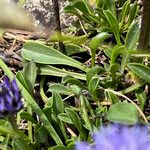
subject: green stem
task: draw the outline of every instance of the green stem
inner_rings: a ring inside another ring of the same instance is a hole
[[[42,76],[40,83],[40,94],[42,98],[43,102],[44,100],[45,105],[48,101],[49,100],[47,96],[45,95],[43,87],[45,80],[45,76]]]
[[[61,120],[60,123],[60,127],[62,131],[63,137],[64,135],[65,140],[69,140],[68,139],[65,127],[63,122]]]
[[[85,98],[82,94],[79,98],[81,102],[81,107],[82,117],[85,123],[91,132],[92,130],[93,132],[93,128],[90,120],[88,114],[86,106],[87,107],[86,105]]]
[[[33,143],[33,139],[32,130],[32,124],[29,120],[28,123],[28,135],[31,142],[32,143]],[[32,116],[32,110],[31,105],[30,107],[28,104],[27,109],[31,116]]]
[[[92,54],[92,67],[96,66],[95,65],[95,52],[92,52],[91,56]]]
[[[24,138],[24,139],[28,140],[28,136],[24,134],[24,133],[20,131],[16,122],[15,116],[13,115],[12,115],[7,118],[11,125],[13,130],[16,134],[17,135],[20,137]]]
[[[19,132],[20,132],[18,128],[18,125],[16,124],[16,120],[14,116],[15,115],[12,115],[8,117],[8,121],[9,121],[11,125],[13,130],[18,133]]]

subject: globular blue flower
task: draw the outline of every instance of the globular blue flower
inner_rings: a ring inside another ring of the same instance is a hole
[[[76,145],[76,150],[150,150],[150,135],[148,127],[138,126],[133,126],[131,127],[123,125],[112,125],[105,127],[101,127],[99,132],[95,133],[93,137],[94,142],[92,143],[94,144],[89,144],[85,142],[77,142]]]
[[[20,90],[19,92],[19,90],[15,79],[11,81],[9,79],[6,75],[3,79],[3,83],[0,84],[0,118],[2,118],[7,115],[11,115],[15,113],[16,113],[23,108],[23,104],[21,100]]]

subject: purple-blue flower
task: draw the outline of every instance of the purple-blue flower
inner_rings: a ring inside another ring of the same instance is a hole
[[[76,150],[150,150],[150,135],[148,127],[138,126],[134,126],[130,127],[122,125],[111,125],[109,126],[100,128],[99,132],[95,133],[93,137],[94,142],[92,143],[94,144],[89,144],[86,142],[77,142],[76,145]]]
[[[2,118],[7,115],[11,115],[17,112],[23,108],[23,104],[21,100],[21,96],[15,79],[11,81],[9,79],[6,75],[3,79],[3,83],[0,84],[0,118]]]

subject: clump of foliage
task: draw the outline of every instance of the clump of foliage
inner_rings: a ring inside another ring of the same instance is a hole
[[[145,88],[150,82],[149,76],[150,72],[149,65],[145,65],[145,58],[149,59],[149,52],[137,50],[137,45],[140,33],[138,11],[139,13],[139,7],[136,1],[133,3],[129,0],[124,2],[111,0],[96,0],[93,5],[88,0],[70,0],[70,4],[65,9],[66,13],[71,13],[79,18],[79,22],[75,24],[73,29],[77,29],[75,37],[66,34],[62,34],[61,40],[58,36],[59,34],[53,36],[45,43],[38,41],[27,41],[23,46],[21,50],[21,55],[24,60],[24,67],[14,75],[10,70],[6,64],[0,59],[0,66],[8,77],[13,80],[15,76],[19,88],[23,98],[24,108],[16,116],[18,125],[22,120],[28,125],[19,132],[14,127],[14,121],[8,117],[8,122],[5,118],[0,120],[0,135],[1,147],[16,150],[25,148],[27,144],[30,149],[42,149],[57,150],[61,149],[68,150],[74,149],[75,142],[78,140],[84,140],[88,142],[92,141],[91,133],[102,125],[110,123],[116,123],[128,125],[133,125],[139,123],[148,124],[148,117],[144,113],[148,102],[149,94],[145,92]],[[61,41],[65,46],[65,54],[52,46]],[[78,60],[72,58],[79,58]]]

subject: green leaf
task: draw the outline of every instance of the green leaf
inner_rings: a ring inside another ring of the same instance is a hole
[[[81,103],[81,115],[85,123],[86,128],[90,131],[93,131],[92,125],[90,119],[88,115],[88,112],[85,99],[86,99],[86,96],[85,98],[82,94],[79,99],[80,99]]]
[[[108,92],[108,96],[112,104],[114,104],[120,102],[120,100],[116,95],[111,92]]]
[[[116,15],[116,4],[115,6],[114,0],[105,0],[105,4],[106,10],[109,10],[115,17]]]
[[[51,124],[48,119],[42,111],[36,102],[37,101],[32,98],[32,97],[24,88],[20,83],[18,79],[17,81],[18,85],[20,88],[23,96],[28,104],[32,107],[33,111],[37,114],[43,123],[45,127],[48,131],[52,137],[58,145],[62,145],[62,142],[58,135]]]
[[[110,64],[111,66],[115,63],[118,56],[123,53],[124,49],[124,45],[116,45],[112,50],[111,56],[111,60]]]
[[[150,54],[149,51],[139,50],[137,51],[135,50],[130,52],[133,57],[137,58],[141,57],[145,57],[150,58]]]
[[[31,61],[27,63],[23,70],[23,74],[24,78],[26,81],[26,82],[28,85],[30,91],[33,91],[35,85],[37,73],[37,68],[35,62],[31,60]]]
[[[60,40],[62,40],[62,42],[69,43],[70,47],[73,43],[74,44],[80,45],[85,43],[85,42],[88,38],[88,36],[87,35],[77,36],[66,35],[65,33],[65,35],[63,34],[61,39]],[[58,35],[56,34],[55,34],[51,36],[48,41],[53,42],[59,42],[59,40]]]
[[[5,136],[10,135],[12,138],[12,140],[16,140],[17,143],[15,144],[20,144],[20,146],[15,145],[17,146],[15,147],[19,149],[20,147],[23,148],[26,146],[29,150],[34,150],[30,147],[29,147],[27,143],[29,142],[28,136],[27,136],[21,132],[20,131],[18,132],[14,131],[12,128],[4,126],[5,125],[0,125],[0,131],[1,135],[7,135]],[[2,142],[1,144],[3,144]]]
[[[96,0],[96,3],[97,7],[102,8],[103,4],[104,6],[103,0]]]
[[[53,110],[56,115],[57,115],[64,112],[64,104],[62,99],[60,95],[60,94],[55,91],[54,90],[52,95],[53,103]]]
[[[44,87],[45,83],[44,85],[45,80],[45,77],[47,76],[42,76],[40,82],[40,95],[42,99],[45,103],[49,102],[49,98],[47,97],[45,93]]]
[[[83,14],[87,15],[89,12],[90,14],[90,12],[86,4],[82,1],[76,1],[72,6],[77,9],[81,11]]]
[[[55,84],[50,84],[49,87],[50,88],[47,90],[51,92],[56,91],[60,94],[67,95],[71,95],[75,93],[70,89],[70,88],[58,83],[53,83]]]
[[[22,72],[20,71],[18,71],[16,75],[17,79],[20,80],[21,84],[23,85],[25,89],[29,91],[29,88],[27,83]]]
[[[17,133],[16,134],[12,128],[4,126],[5,125],[0,125],[0,133],[5,135],[9,135],[8,134],[17,138],[19,138],[19,135]]]
[[[69,75],[74,77],[75,78],[83,80],[86,80],[86,76],[83,74],[73,72],[64,70],[65,69],[61,69],[48,65],[44,66],[39,66],[38,69],[38,74],[41,75],[48,75],[52,76],[63,77]]]
[[[66,55],[67,54],[69,56],[76,53],[81,53],[87,51],[85,49],[75,44],[71,43],[67,44],[65,44]]]
[[[23,150],[27,149],[30,150],[34,150],[34,148],[30,146],[30,145],[26,143],[25,145],[25,141],[24,143],[23,139],[16,139],[14,138],[12,142],[13,150]]]
[[[104,10],[105,17],[106,15],[107,21],[108,21],[113,33],[114,33],[115,39],[116,37],[117,44],[121,44],[119,32],[119,24],[115,16],[108,10],[106,10],[105,12]]]
[[[80,19],[80,15],[77,10],[78,9],[74,9],[76,8],[72,6],[74,5],[69,5],[64,8],[65,13],[70,13],[74,15],[79,17]]]
[[[80,118],[76,112],[70,108],[67,108],[66,106],[65,110],[67,114],[71,120],[72,122],[78,130],[82,133],[82,124]]]
[[[95,9],[96,13],[100,16],[98,17],[101,18],[105,21],[107,21],[106,17],[105,16],[102,8],[97,8]]]
[[[65,108],[65,110],[67,114],[76,128],[77,128],[80,133],[82,138],[86,139],[84,130],[82,126],[82,124],[80,118],[77,113],[73,110],[69,108]]]
[[[104,68],[103,68],[99,66],[94,66],[96,67],[89,68],[91,69],[87,72],[86,77],[87,82],[89,83],[89,82],[93,76],[94,76],[99,73],[103,73],[105,71]]]
[[[109,35],[109,34],[105,32],[102,32],[98,34],[93,38],[92,39],[90,43],[90,47],[93,53],[94,52],[97,50],[97,49],[100,43],[101,43],[110,36]]]
[[[75,85],[70,85],[71,90],[73,90],[76,96],[78,96],[82,94],[81,90],[82,92],[82,90],[79,86]]]
[[[124,102],[119,102],[121,103],[117,103],[111,106],[108,111],[107,114],[107,118],[108,120],[113,122],[116,123],[120,123],[129,125],[133,125],[137,123],[138,119],[138,113],[134,105],[130,103]]]
[[[126,0],[118,0],[117,3],[119,7],[122,7]]]
[[[144,80],[148,83],[150,83],[150,68],[142,64],[138,63],[129,63],[128,66],[131,70],[133,72],[138,76]]]
[[[92,58],[92,68],[95,64],[95,57],[96,51],[100,43],[104,41],[105,39],[109,37],[109,34],[105,32],[101,32],[103,33],[100,33],[93,38],[90,43],[91,52]]]
[[[86,85],[85,87],[82,82],[77,79],[70,76],[66,76],[63,80],[63,82],[62,80],[63,84],[69,83],[75,85],[76,85],[81,88],[84,89],[86,89]]]
[[[108,46],[103,50],[105,54],[108,58],[111,58],[112,48]]]
[[[88,88],[91,95],[93,99],[93,100],[98,101],[99,100],[98,93],[98,88],[100,81],[99,77],[93,76],[89,82]]]
[[[140,33],[140,29],[138,23],[138,22],[133,23],[135,24],[131,24],[131,25],[128,32],[127,33],[126,39],[125,42],[125,50],[130,50],[134,49],[135,46],[138,41]]]
[[[69,124],[73,124],[71,120],[67,114],[66,113],[62,113],[57,116],[61,121],[62,121]]]
[[[88,17],[90,21],[91,19],[91,23],[93,21],[95,23],[100,24],[101,22],[101,20],[99,19],[100,18],[92,14],[89,14]]]
[[[0,140],[1,144],[0,145],[0,149],[2,149],[3,150],[3,148],[4,146],[4,150],[8,150],[7,149],[9,144],[10,135],[9,134],[5,136],[1,134],[0,136]]]
[[[140,32],[140,28],[139,27],[138,22],[133,23],[135,24],[131,24],[131,25],[128,32],[127,33],[126,39],[125,42],[125,51],[124,51],[122,60],[121,64],[121,68],[122,72],[123,72],[125,68],[127,63],[128,63],[130,55],[131,54],[127,51],[132,50],[135,48],[135,47],[139,39]]]
[[[20,90],[21,90],[22,95],[26,101],[28,105],[30,105],[33,110],[39,117],[43,123],[46,129],[47,129],[49,133],[57,144],[59,145],[63,145],[63,144],[60,138],[49,121],[48,119],[40,108],[36,102],[36,101],[30,94],[22,84],[20,80],[17,78],[16,80]],[[4,71],[11,80],[15,77],[14,76],[13,74],[3,61],[0,58],[0,65]]]
[[[79,1],[80,0],[76,1],[72,2],[74,3],[70,3],[70,5],[66,6],[64,10],[65,10],[66,13],[70,13],[77,16],[79,18],[81,19],[79,20],[84,20],[84,21],[89,23],[90,24],[91,23],[89,19],[88,18],[87,14],[92,13],[92,10],[89,6],[88,2],[86,0],[84,1],[85,0]]]
[[[117,82],[116,81],[117,75],[116,74],[119,69],[119,64],[115,63],[110,67],[110,69],[112,80],[114,84],[113,86],[115,87]]]
[[[30,113],[24,111],[20,113],[20,116],[21,118],[27,120],[25,121],[29,121],[35,124],[37,123],[33,118]]]
[[[124,72],[126,66],[129,60],[131,53],[129,51],[125,50],[123,53],[121,64],[121,72]]]
[[[124,23],[127,22],[125,20],[128,14],[130,7],[130,1],[128,0],[123,4],[122,13],[121,14],[122,16],[120,24],[120,29],[121,29],[123,25],[124,27]]]
[[[48,133],[44,126],[38,125],[40,126],[37,125],[35,129],[35,139],[38,144],[41,143],[43,143],[47,141],[48,139]]]
[[[147,99],[146,95],[144,91],[140,89],[138,89],[135,94],[140,104],[140,108],[143,110]]]
[[[125,29],[127,29],[135,18],[137,14],[138,10],[138,6],[139,7],[136,1],[135,3],[131,4],[130,7],[129,18],[127,24],[125,25]]]
[[[29,42],[25,43],[21,51],[21,54],[23,58],[30,61],[31,60],[35,61],[37,63],[45,64],[66,65],[78,68],[84,71],[86,71],[86,67],[82,64],[79,62],[67,56],[56,50],[51,47],[46,46],[37,42]]]
[[[65,146],[55,146],[52,148],[47,150],[72,150],[72,148],[69,148]]]

